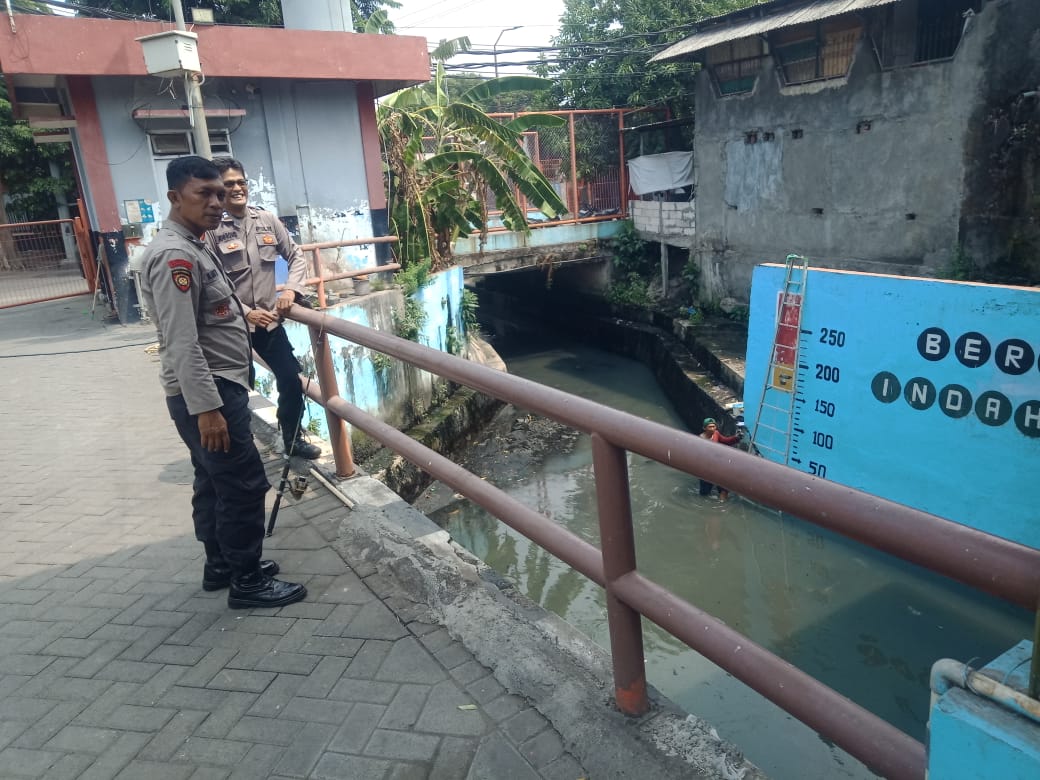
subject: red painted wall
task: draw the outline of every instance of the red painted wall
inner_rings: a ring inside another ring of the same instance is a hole
[[[424,37],[228,26],[196,26],[202,70],[207,76],[294,79],[326,79],[418,83],[429,80],[429,58]],[[44,74],[82,76],[147,75],[141,45],[134,39],[174,28],[171,24],[70,18],[43,15],[15,14],[17,33],[12,33],[5,14],[0,14],[0,71],[6,74]]]
[[[90,224],[91,228],[105,232],[120,230],[119,212],[110,172],[106,149],[101,130],[93,89],[89,77],[78,76],[67,78],[67,86],[77,124],[76,133],[79,146],[81,168],[89,189],[90,201],[94,211],[94,220],[99,224]]]
[[[370,84],[359,84],[356,89],[361,131],[368,196],[371,209],[382,209],[388,207],[383,183],[382,164],[380,153],[381,145],[377,127],[376,108]]]

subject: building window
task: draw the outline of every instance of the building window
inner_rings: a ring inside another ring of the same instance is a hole
[[[767,54],[765,45],[758,37],[742,39],[713,46],[706,51],[706,61],[713,80],[721,96],[747,93],[753,91],[763,59]]]
[[[844,18],[840,17],[816,23],[800,25],[775,31],[770,38],[773,52],[784,83],[790,85],[843,77],[848,73],[862,29],[858,20],[852,17]]]
[[[916,6],[908,4],[906,8],[893,6],[877,16],[871,27],[871,35],[883,68],[892,68],[949,59],[955,55],[961,39],[967,13],[981,11],[981,0],[917,0]]]
[[[156,132],[149,135],[153,156],[158,157],[171,157],[182,156],[196,153],[193,134],[189,132],[181,131],[171,131],[169,132]],[[231,154],[231,148],[227,130],[217,130],[208,132],[212,156],[227,156]]]

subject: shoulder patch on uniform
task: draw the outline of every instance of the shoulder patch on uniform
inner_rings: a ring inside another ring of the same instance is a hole
[[[185,259],[175,259],[168,261],[168,267],[170,267],[172,280],[177,289],[183,292],[187,292],[191,289],[192,279],[191,271],[193,267],[192,262]]]

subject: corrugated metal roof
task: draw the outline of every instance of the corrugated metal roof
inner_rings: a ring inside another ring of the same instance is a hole
[[[900,0],[815,0],[796,8],[757,18],[747,19],[730,24],[722,23],[702,30],[664,50],[651,58],[650,62],[672,59],[697,52],[725,42],[762,34],[774,30],[799,24],[816,21],[854,11],[891,4]]]

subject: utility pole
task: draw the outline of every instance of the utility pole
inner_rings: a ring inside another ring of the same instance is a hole
[[[502,35],[506,32],[522,28],[524,26],[520,25],[502,29],[498,35],[493,45],[494,75],[497,79],[499,75],[497,55],[497,47]]]
[[[201,92],[201,73],[189,72],[184,74],[186,95],[188,102],[190,123],[194,140],[196,154],[207,159],[212,158],[208,129]],[[181,0],[170,0],[178,30],[187,31]]]

